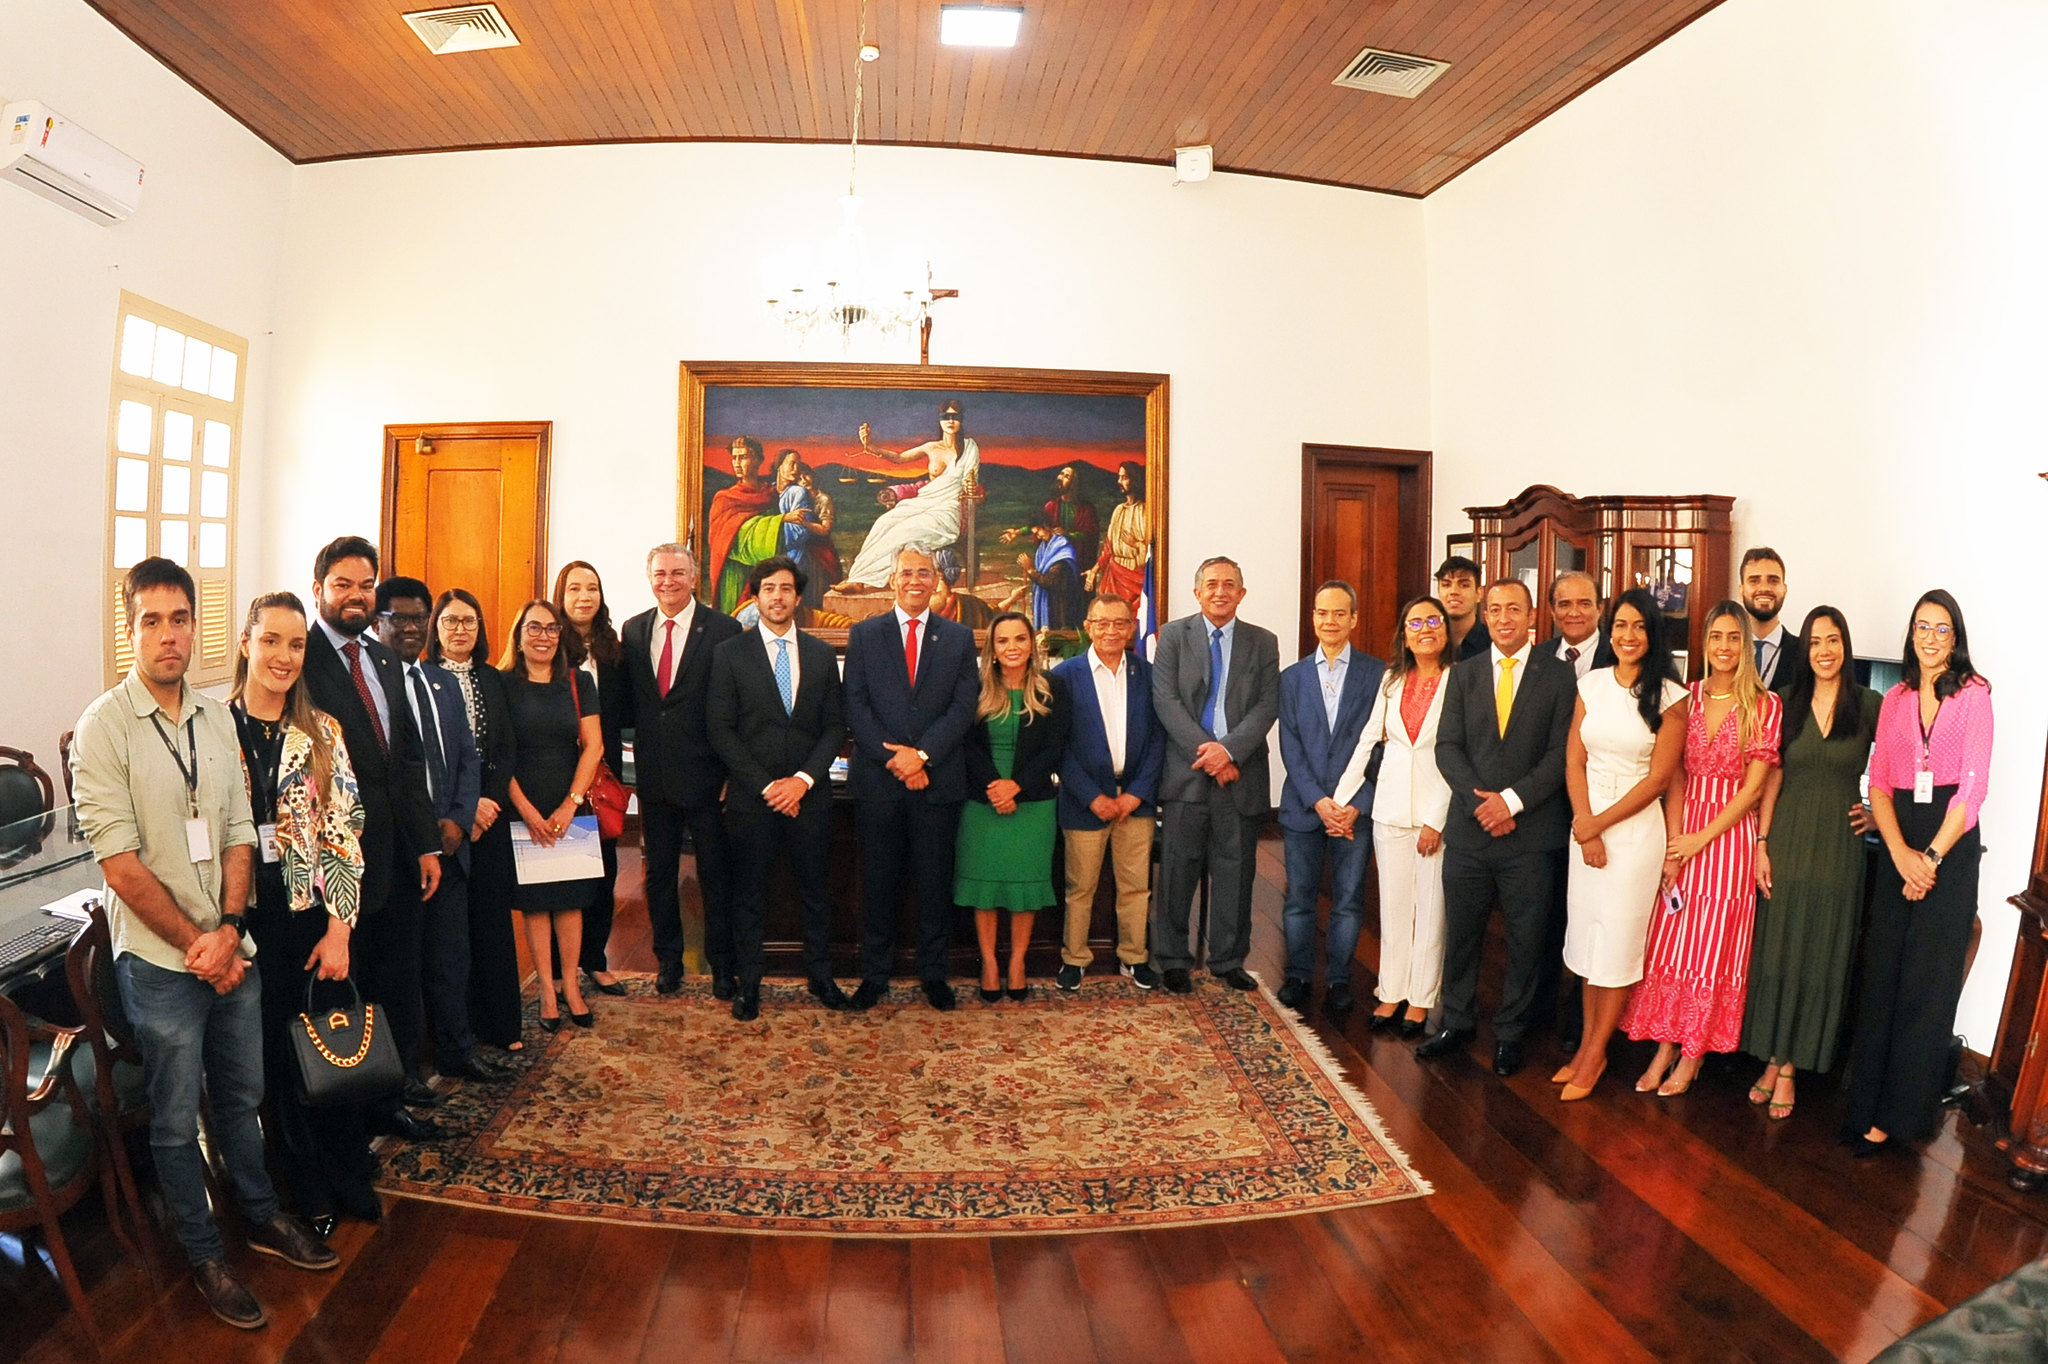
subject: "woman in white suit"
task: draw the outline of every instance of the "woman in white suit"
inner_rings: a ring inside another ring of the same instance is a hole
[[[1347,804],[1363,783],[1371,752],[1384,745],[1370,814],[1379,881],[1381,956],[1372,1028],[1397,1027],[1401,1036],[1412,1039],[1423,1032],[1429,1012],[1438,1002],[1444,954],[1443,831],[1452,793],[1437,769],[1435,747],[1444,694],[1450,616],[1436,598],[1422,595],[1403,606],[1389,655],[1392,660],[1350,763],[1333,796],[1339,805]]]

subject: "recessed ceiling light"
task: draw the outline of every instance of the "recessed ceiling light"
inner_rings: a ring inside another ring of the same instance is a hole
[[[950,4],[941,6],[941,41],[944,45],[1015,47],[1024,11],[1021,6]]]

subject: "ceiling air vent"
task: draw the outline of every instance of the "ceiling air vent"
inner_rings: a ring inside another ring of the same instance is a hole
[[[518,46],[519,41],[503,15],[494,4],[460,6],[407,13],[402,16],[430,51],[437,55]]]
[[[1451,67],[1449,63],[1415,56],[1368,48],[1359,54],[1332,83],[1337,86],[1406,98],[1414,98]]]

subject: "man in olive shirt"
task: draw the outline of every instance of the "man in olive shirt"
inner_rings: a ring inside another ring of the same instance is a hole
[[[78,721],[72,759],[79,820],[104,872],[118,986],[143,1054],[152,1153],[177,1232],[194,1266],[195,1282],[217,1317],[245,1330],[265,1325],[265,1311],[226,1265],[226,1247],[210,1213],[203,1157],[197,1139],[202,1085],[211,1101],[211,1135],[249,1228],[249,1247],[307,1269],[331,1269],[339,1260],[298,1218],[282,1213],[266,1168],[258,1111],[264,1092],[259,984],[254,945],[241,934],[256,843],[236,729],[228,710],[185,684],[194,638],[194,586],[189,573],[168,559],[150,558],[133,566],[123,585],[135,666],[123,682],[93,702]]]

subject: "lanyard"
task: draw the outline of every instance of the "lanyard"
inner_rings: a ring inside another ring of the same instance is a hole
[[[275,755],[271,751],[274,743],[266,740],[256,727],[258,722],[237,706],[233,710],[252,788],[252,812],[257,814],[259,824],[277,821],[276,805],[282,756],[284,721],[280,718],[278,738],[274,741]]]
[[[179,752],[171,733],[165,730],[157,713],[152,712],[150,718],[161,739],[177,765],[188,792],[189,813],[195,819],[198,815],[197,793],[199,772],[194,726],[196,711],[187,717],[185,725],[186,736],[191,753],[190,767]]]
[[[1918,692],[1914,697],[1915,720],[1918,725],[1920,737],[1919,771],[1931,772],[1931,739],[1933,731],[1941,716],[1942,708],[1940,701],[1937,702],[1937,711],[1933,724],[1920,722],[1921,713]]]

